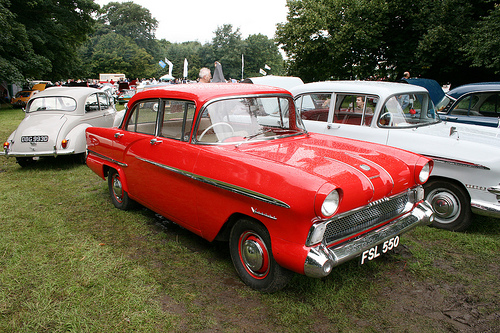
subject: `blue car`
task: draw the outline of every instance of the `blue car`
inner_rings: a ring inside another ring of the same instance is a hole
[[[454,122],[493,127],[499,127],[500,107],[500,82],[482,82],[480,83],[466,84],[453,89],[446,93],[444,97],[437,103],[436,108],[441,119],[445,121]]]

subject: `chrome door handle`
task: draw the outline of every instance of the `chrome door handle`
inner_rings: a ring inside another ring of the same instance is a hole
[[[159,144],[163,142],[162,140],[155,139],[151,139],[150,142],[151,145]]]
[[[120,133],[115,133],[114,136],[116,138],[120,138],[124,136],[124,134]]]

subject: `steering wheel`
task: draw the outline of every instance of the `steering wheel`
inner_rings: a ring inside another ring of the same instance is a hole
[[[231,129],[232,135],[233,137],[234,135],[234,129],[229,123],[223,122],[217,122],[219,123],[215,123],[207,127],[201,134],[198,139],[198,141],[201,141],[204,135],[211,129],[216,126],[222,125],[227,126]]]
[[[393,117],[391,112],[387,112],[383,114],[380,117],[379,123],[384,126],[392,126],[393,124]],[[385,123],[386,122],[388,123],[384,124],[382,122],[383,119]]]

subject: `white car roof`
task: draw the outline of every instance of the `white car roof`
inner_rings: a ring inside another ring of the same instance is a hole
[[[309,83],[291,88],[290,91],[294,96],[304,92],[326,92],[349,93],[357,93],[378,95],[382,98],[392,95],[413,92],[417,93],[420,92],[428,93],[426,89],[422,87],[403,83],[376,81],[325,81],[319,82]]]
[[[100,90],[95,88],[87,87],[50,87],[38,93],[36,97],[59,96],[66,96],[71,97],[77,100],[82,97],[87,96],[92,93],[103,92]]]

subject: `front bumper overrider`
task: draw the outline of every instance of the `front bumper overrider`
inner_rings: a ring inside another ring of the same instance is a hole
[[[327,248],[325,245],[321,244],[310,249],[305,261],[304,268],[305,275],[311,277],[320,278],[328,275],[333,267],[359,256],[365,251],[394,237],[410,230],[418,225],[427,225],[431,224],[434,218],[434,214],[430,205],[425,201],[421,201],[414,209],[380,228],[369,232],[360,237],[343,244]]]

